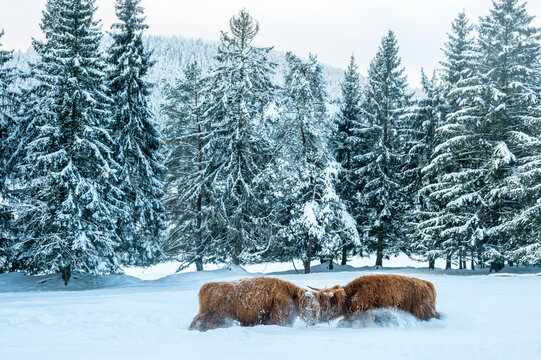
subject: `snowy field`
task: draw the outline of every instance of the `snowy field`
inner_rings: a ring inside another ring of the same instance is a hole
[[[316,274],[300,275],[293,272],[269,274],[302,286],[321,287],[346,283],[359,276],[376,273],[393,273],[414,276],[433,282],[438,292],[437,308],[443,319],[420,322],[407,315],[396,314],[388,324],[363,328],[338,328],[336,322],[307,328],[299,319],[292,328],[261,326],[250,328],[234,327],[202,333],[186,329],[198,310],[197,293],[201,285],[208,281],[230,280],[259,275],[235,268],[207,271],[202,273],[186,272],[154,280],[139,279],[156,277],[171,270],[175,263],[144,271],[131,270],[141,278],[125,275],[98,277],[76,275],[66,289],[58,276],[33,277],[16,274],[0,274],[0,359],[62,360],[101,359],[294,359],[300,358],[321,359],[357,358],[362,359],[507,359],[541,359],[541,275],[541,268],[505,269],[498,275],[487,276],[488,270],[470,271],[453,271],[400,268],[386,269],[339,267],[332,272],[325,271],[322,265],[314,267]]]

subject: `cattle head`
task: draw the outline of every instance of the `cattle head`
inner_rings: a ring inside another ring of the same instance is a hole
[[[317,301],[319,313],[317,319],[319,321],[329,321],[342,315],[345,301],[346,295],[345,291],[342,286],[337,285],[331,288],[320,289],[309,287],[310,289],[315,290],[311,292]]]
[[[302,290],[302,294],[299,298],[299,316],[309,325],[314,325],[320,321],[321,317],[321,307],[318,300],[317,296],[314,292]]]

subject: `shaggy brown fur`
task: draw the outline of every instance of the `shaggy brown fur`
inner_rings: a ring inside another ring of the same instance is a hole
[[[304,290],[289,282],[274,278],[258,277],[231,282],[214,282],[203,285],[199,293],[200,310],[198,314],[190,325],[190,329],[204,331],[220,327],[226,326],[229,321],[237,321],[243,326],[253,326],[261,324],[291,326],[298,314],[309,323],[314,324],[321,316],[320,307],[317,301],[322,295]]]
[[[321,321],[329,321],[343,315],[343,306],[346,300],[346,294],[342,286],[336,285],[335,287],[323,289],[319,291],[313,292],[313,294],[317,300],[319,307],[319,316],[314,320]]]
[[[338,286],[328,289],[321,290],[321,292],[333,295],[327,298],[335,299],[334,303],[328,306],[322,305],[322,312],[321,319],[328,320],[344,315],[344,321],[351,321],[366,311],[379,308],[395,308],[409,313],[422,320],[441,317],[435,308],[436,300],[436,292],[432,283],[420,279],[396,275],[370,275],[359,277],[343,287]]]

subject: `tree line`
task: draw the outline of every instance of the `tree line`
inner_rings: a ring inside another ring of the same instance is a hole
[[[102,53],[93,0],[48,0],[41,25],[46,40],[33,42],[40,58],[25,75],[3,66],[0,75],[1,108],[0,189],[0,270],[36,273],[61,271],[67,280],[71,271],[114,272],[127,265],[150,265],[171,257],[202,271],[205,263],[251,263],[302,260],[306,274],[314,258],[345,263],[352,256],[376,255],[376,265],[401,252],[427,260],[432,269],[437,258],[465,269],[467,259],[473,268],[491,261],[530,264],[541,260],[541,244],[536,225],[540,223],[541,188],[540,107],[540,35],[524,5],[516,0],[495,0],[488,14],[473,26],[462,11],[455,19],[443,48],[444,60],[431,76],[422,73],[422,93],[410,91],[399,54],[398,40],[391,30],[385,35],[369,67],[367,80],[363,85],[353,55],[345,72],[340,103],[329,103],[321,65],[313,54],[307,60],[287,52],[283,85],[271,81],[276,65],[268,59],[271,49],[254,45],[260,26],[245,9],[231,18],[229,30],[221,33],[215,66],[203,68],[196,61],[186,67],[175,83],[165,89],[164,119],[154,119],[147,101],[151,85],[144,78],[152,64],[151,53],[143,47],[142,32],[147,28],[138,0],[117,0],[116,10],[119,21],[112,27],[112,44]],[[22,90],[11,85],[15,77],[34,78],[37,85]],[[0,61],[7,62],[11,52],[2,51]],[[159,134],[156,121],[163,121],[163,134]]]

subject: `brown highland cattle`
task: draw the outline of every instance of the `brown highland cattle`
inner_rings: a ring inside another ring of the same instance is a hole
[[[428,320],[432,318],[439,318],[440,314],[436,310],[436,292],[433,284],[425,280],[397,275],[370,275],[359,277],[342,287],[338,286],[323,290],[312,288],[329,296],[320,298],[321,310],[320,319],[326,321],[342,316],[346,322],[351,322],[364,315],[366,311],[381,308],[395,308],[409,313],[421,320]],[[334,304],[326,306],[325,299],[330,300],[334,299]]]
[[[280,279],[263,277],[258,277],[230,282],[213,282],[203,285],[199,292],[199,300],[200,308],[199,313],[190,324],[190,329],[203,331],[225,326],[231,321],[237,321],[241,326],[272,325],[292,326],[298,315],[309,324],[314,324],[320,319],[321,313],[320,301],[328,296],[319,292],[313,292],[302,289],[291,283]],[[325,301],[328,312],[333,304],[329,301]]]

